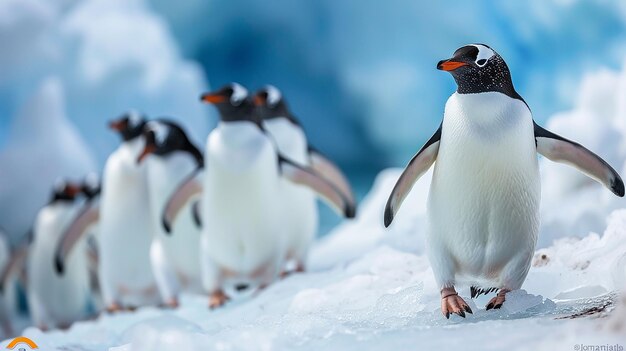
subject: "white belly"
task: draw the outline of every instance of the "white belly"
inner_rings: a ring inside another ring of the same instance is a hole
[[[298,259],[306,259],[306,254],[311,243],[314,238],[318,228],[318,213],[315,194],[307,188],[292,183],[288,181],[283,181],[281,186],[284,199],[282,203],[286,207],[284,211],[289,214],[284,220],[285,226],[289,228],[287,236],[287,254],[289,258]],[[308,154],[308,144],[303,130],[285,118],[275,118],[264,122],[265,127],[276,143],[280,153],[289,159],[301,165],[310,165]]]
[[[500,274],[510,261],[521,255],[531,257],[537,240],[540,187],[532,119],[531,115],[522,102],[498,93],[489,93],[460,95],[455,93],[450,98],[446,106],[439,152],[435,165],[429,198],[428,212],[430,221],[429,242],[429,254],[434,261],[445,259],[454,261],[438,265],[448,264],[458,278],[464,277],[473,282],[487,281],[500,284]]]
[[[207,165],[203,198],[203,232],[208,244],[205,253],[222,268],[242,274],[249,274],[276,260],[276,257],[284,255],[284,227],[282,222],[280,184],[276,152],[272,143],[257,127],[248,122],[229,122],[227,126],[221,124],[209,135],[206,154]]]
[[[182,214],[176,218],[172,226],[172,235],[167,234],[162,226],[162,215],[167,201],[173,192],[196,168],[196,162],[187,154],[176,152],[165,157],[150,157],[145,161],[147,166],[151,213],[151,218],[155,232],[153,240],[162,241],[163,249],[168,261],[177,274],[188,280],[200,281],[200,261],[199,257],[200,251],[200,230],[193,221],[191,213],[191,202],[182,209]]]
[[[100,231],[99,235],[100,253],[100,279],[103,285],[107,285],[112,291],[127,290],[144,290],[154,285],[154,279],[152,274],[149,253],[153,230],[148,199],[148,193],[145,166],[136,164],[136,158],[143,144],[143,140],[139,139],[130,145],[123,144],[107,161],[104,172],[103,185],[100,213]]]
[[[35,237],[29,253],[27,267],[28,271],[29,303],[36,323],[42,323],[52,327],[61,324],[71,323],[85,316],[87,311],[89,295],[88,271],[85,242],[80,240],[67,258],[66,267],[63,275],[58,275],[53,264],[57,246],[62,235],[78,212],[80,208],[77,204],[64,204],[60,203],[43,208],[38,215],[34,230]]]

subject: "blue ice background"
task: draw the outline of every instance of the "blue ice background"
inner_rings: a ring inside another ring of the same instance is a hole
[[[455,87],[449,75],[435,70],[436,61],[448,57],[460,45],[480,41],[491,46],[505,58],[511,69],[517,89],[530,105],[538,122],[543,122],[553,113],[571,106],[575,90],[583,74],[600,67],[618,67],[626,54],[626,5],[621,1],[534,0],[521,2],[481,1],[457,1],[435,2],[400,0],[377,1],[283,0],[262,1],[240,0],[192,0],[181,2],[162,0],[128,0],[125,6],[99,5],[90,11],[114,17],[116,11],[132,26],[134,18],[128,14],[150,12],[153,23],[133,23],[142,28],[156,25],[150,35],[161,36],[173,53],[154,47],[133,66],[123,67],[96,84],[83,65],[90,60],[82,56],[81,43],[91,36],[111,35],[111,43],[129,41],[122,26],[112,20],[109,27],[81,23],[81,17],[58,24],[42,5],[40,12],[30,12],[10,1],[0,5],[0,46],[6,49],[0,59],[0,150],[11,136],[10,128],[23,105],[43,79],[52,72],[61,77],[65,90],[65,111],[90,146],[99,168],[119,141],[104,126],[103,122],[128,108],[137,108],[153,116],[171,115],[188,122],[196,140],[201,143],[216,118],[210,108],[197,103],[198,90],[236,80],[253,89],[269,82],[279,87],[308,132],[311,143],[327,154],[345,169],[361,194],[367,190],[375,174],[384,167],[403,165],[436,128],[440,121],[445,101]],[[152,89],[143,85],[158,80],[160,73],[183,65],[187,73],[158,83],[168,88]],[[56,1],[56,12],[70,11],[84,0]],[[334,223],[326,211],[323,217],[326,228]],[[35,50],[18,50],[34,42],[39,43]],[[138,82],[146,71],[153,80]],[[190,61],[177,65],[160,64],[180,60]],[[118,50],[133,50],[132,45],[122,46]],[[137,38],[151,39],[144,33],[138,33]],[[116,59],[105,56],[96,58],[104,61]],[[10,26],[18,18],[23,21],[17,26]],[[3,13],[1,6],[15,6]],[[4,210],[13,205],[6,203],[0,206]],[[23,1],[37,5],[37,0]]]

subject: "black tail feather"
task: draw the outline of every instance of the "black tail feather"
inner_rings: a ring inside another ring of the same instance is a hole
[[[481,295],[486,295],[490,293],[495,292],[497,293],[499,290],[499,288],[492,287],[490,288],[481,288],[473,286],[470,287],[471,297],[473,299],[478,297]]]

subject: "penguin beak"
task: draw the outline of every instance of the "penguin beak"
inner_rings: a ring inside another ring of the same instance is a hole
[[[66,194],[70,196],[70,197],[74,197],[78,195],[82,190],[82,188],[81,187],[74,184],[68,184],[65,190]]]
[[[125,129],[126,126],[124,121],[120,120],[116,120],[109,122],[109,128],[115,131],[117,131],[119,132]]]
[[[447,60],[441,60],[437,65],[437,69],[445,71],[453,71],[463,66],[469,65],[467,63],[456,61],[453,60],[455,59],[449,59]]]
[[[144,148],[144,149],[137,159],[137,163],[140,164],[145,158],[146,157],[156,151],[156,146],[152,145],[146,145]]]
[[[254,104],[257,106],[261,106],[265,105],[266,101],[266,97],[262,94],[258,94],[254,96]]]
[[[201,96],[200,100],[203,102],[212,104],[216,104],[226,102],[226,97],[219,93],[206,93]]]

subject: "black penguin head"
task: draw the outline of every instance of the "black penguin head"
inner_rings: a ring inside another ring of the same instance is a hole
[[[269,119],[281,117],[288,117],[290,114],[288,107],[279,89],[271,85],[267,85],[255,93],[254,98],[254,103],[256,106],[259,116],[263,119]]]
[[[77,184],[60,179],[55,182],[52,194],[49,204],[60,202],[71,202],[75,200],[77,196],[81,193],[81,185]]]
[[[170,120],[162,119],[158,119],[146,123],[142,132],[145,138],[145,144],[144,149],[137,160],[138,163],[142,162],[147,156],[152,154],[158,156],[165,157],[177,151],[189,153],[194,159],[199,167],[203,167],[203,156],[197,147],[191,142],[182,128],[176,123]]]
[[[113,130],[119,133],[124,141],[129,141],[141,135],[144,126],[146,122],[146,118],[137,112],[135,111],[131,111],[114,120],[109,123],[109,127]]]
[[[219,111],[221,121],[225,122],[242,121],[251,121],[261,126],[260,119],[255,110],[254,105],[249,97],[247,89],[237,83],[231,83],[215,91],[203,94],[200,98],[202,102],[213,104]]]
[[[487,92],[498,92],[503,93],[513,98],[523,100],[514,89],[509,69],[507,65],[501,56],[487,45],[481,44],[471,44],[462,47],[456,50],[451,58],[446,60],[441,60],[437,65],[437,69],[449,72],[455,80],[458,87],[457,92],[460,94],[469,94]]]
[[[95,173],[89,173],[83,180],[81,187],[82,192],[89,201],[101,193],[101,187],[98,175]]]

